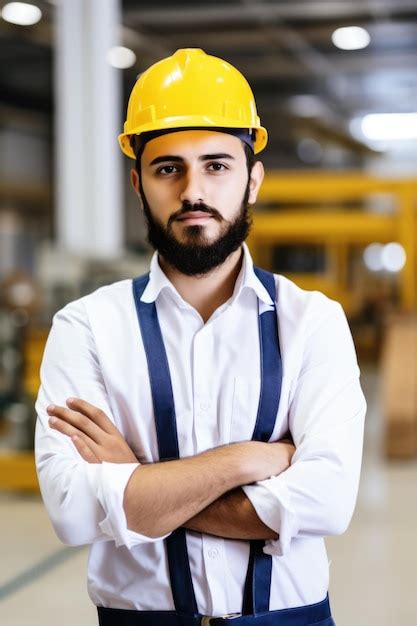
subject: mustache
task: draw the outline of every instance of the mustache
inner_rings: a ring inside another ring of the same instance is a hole
[[[223,219],[219,212],[214,208],[209,206],[204,203],[193,204],[184,202],[179,210],[173,213],[169,218],[167,226],[169,227],[172,223],[174,221],[182,217],[184,214],[195,211],[203,212],[207,213],[219,221],[223,221]]]

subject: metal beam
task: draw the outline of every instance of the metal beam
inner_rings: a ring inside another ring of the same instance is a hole
[[[371,72],[381,73],[385,71],[396,70],[406,71],[417,75],[416,64],[416,52],[394,54],[383,52],[379,54],[364,54],[360,56],[351,54],[341,55],[326,55],[332,65],[330,69],[330,74],[352,74],[361,75]],[[283,55],[277,57],[268,50],[267,54],[255,59],[251,56],[239,58],[239,69],[250,79],[268,79],[275,80],[278,86],[280,80],[301,78],[312,75],[309,69],[301,66],[292,59]]]
[[[169,44],[174,48],[182,47],[186,40],[191,47],[200,47],[204,49],[223,50],[238,55],[242,51],[248,52],[267,49],[267,41],[262,30],[249,25],[243,29],[235,30],[214,29],[205,31],[197,31],[193,33],[179,29],[169,34]],[[409,49],[417,49],[417,13],[415,21],[380,21],[369,25],[372,41],[377,44],[373,48],[373,53],[377,55],[380,49],[389,41],[391,51],[397,47],[404,50]],[[332,51],[336,51],[331,42],[332,25],[327,24],[319,24],[315,23],[308,26],[303,26],[301,31],[304,38],[308,39],[309,43],[316,46],[325,47]]]
[[[280,19],[293,22],[298,21],[322,21],[364,18],[372,17],[382,12],[392,16],[407,12],[417,13],[417,8],[415,0],[373,0],[352,2],[352,0],[329,1],[304,2],[296,1],[280,3],[261,3],[256,6],[259,16],[269,20]],[[217,23],[224,25],[229,22],[237,23],[251,23],[254,17],[251,10],[243,10],[234,4],[219,4],[211,5],[191,6],[187,4],[161,8],[143,9],[144,8],[126,9],[124,13],[126,23],[132,26],[138,24],[143,27],[163,25],[190,25],[194,26]]]

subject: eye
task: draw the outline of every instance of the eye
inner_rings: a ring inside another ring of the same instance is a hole
[[[227,166],[219,162],[212,162],[208,164],[208,168],[214,168],[210,171],[220,172],[228,169]]]
[[[175,173],[179,170],[178,169],[176,166],[172,165],[165,165],[167,166],[163,166],[157,169],[156,173],[158,174],[167,175]]]

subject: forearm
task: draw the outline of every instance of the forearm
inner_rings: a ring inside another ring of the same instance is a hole
[[[158,539],[178,528],[224,494],[240,486],[263,480],[282,471],[288,467],[294,448],[291,444],[278,442],[268,443],[252,441],[224,445],[189,458],[145,464],[129,471],[129,477],[120,490],[113,490],[109,496],[107,487],[112,478],[100,482],[101,505],[108,515],[116,500],[116,516],[122,508],[123,528],[151,539]],[[81,399],[66,402],[73,408],[50,405],[48,411],[52,428],[72,439],[79,454],[87,463],[130,464],[137,460],[121,434],[103,411]],[[112,522],[108,522],[108,527],[114,529]]]
[[[196,515],[225,493],[243,484],[257,479],[252,475],[251,464],[245,461],[246,443],[223,446],[189,458],[139,466],[132,475],[125,490],[124,505],[128,528],[136,532],[152,537],[162,536],[181,526],[188,520]]]
[[[247,540],[260,539],[264,540],[271,539],[275,540],[279,537],[277,533],[263,523],[258,516],[250,501],[241,489],[238,488],[224,494],[199,513],[187,521],[183,526],[190,530],[214,535],[223,538]]]

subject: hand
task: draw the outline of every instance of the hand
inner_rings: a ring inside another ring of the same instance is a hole
[[[296,450],[291,435],[286,439],[282,439],[279,441],[270,443],[273,447],[273,451],[275,455],[278,454],[278,463],[276,467],[277,471],[275,471],[273,475],[277,475],[286,470],[290,467],[292,462],[292,458]]]
[[[266,442],[250,441],[237,444],[243,471],[247,474],[249,483],[260,481],[280,474],[290,467],[292,458],[296,449],[292,441],[291,437],[275,442]]]
[[[47,411],[50,416],[49,425],[54,429],[71,438],[78,452],[84,460],[90,463],[99,463],[103,461],[115,463],[126,463],[137,462],[135,455],[121,434],[109,418],[102,410],[83,400],[75,398],[70,398],[66,401],[69,408],[51,405],[47,407]]]

